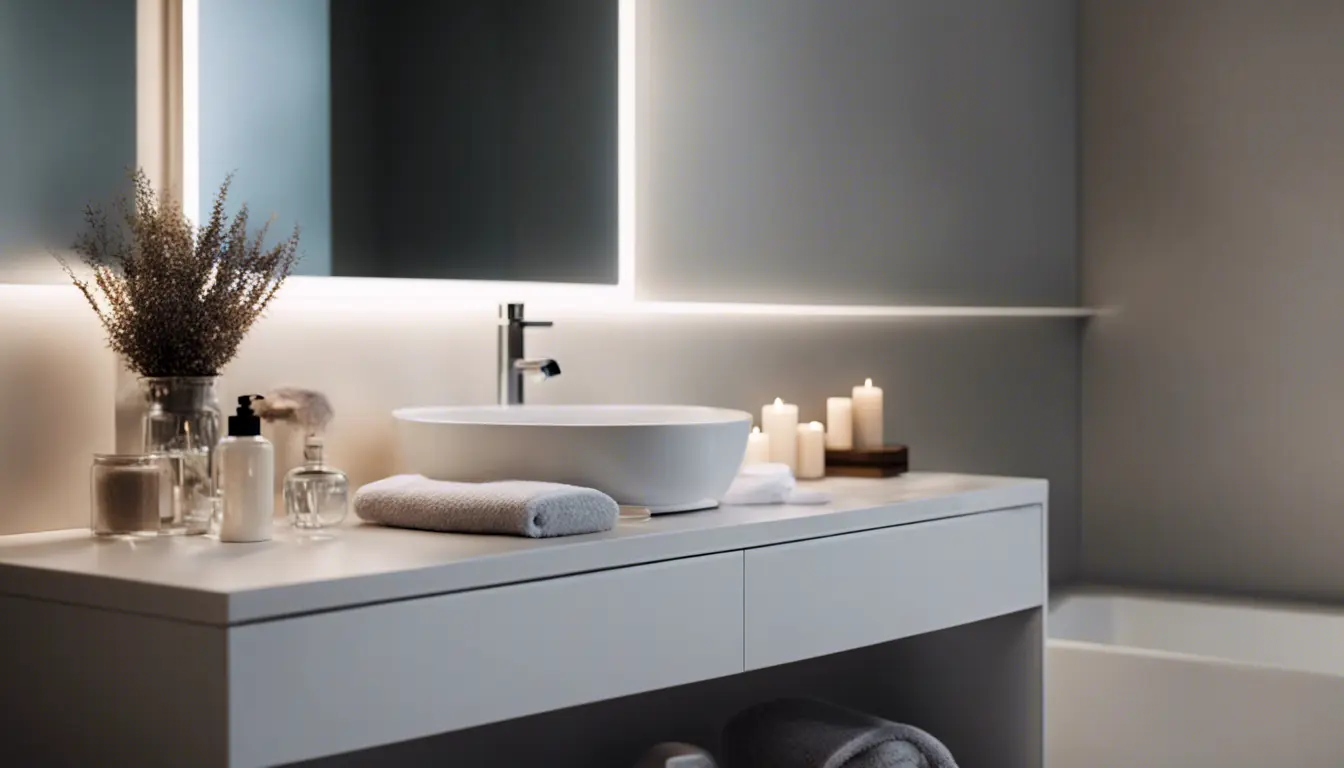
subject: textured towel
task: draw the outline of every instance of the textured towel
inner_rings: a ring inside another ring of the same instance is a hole
[[[725,505],[797,504],[804,505],[826,504],[831,500],[830,495],[821,491],[798,489],[794,475],[788,465],[780,463],[764,463],[743,466],[729,489],[720,500]]]
[[[956,768],[955,762],[945,746],[926,732],[911,726],[894,723],[823,702],[803,699],[786,699],[757,705],[737,714],[726,727],[722,738],[727,768]]]
[[[537,538],[573,535],[609,530],[615,526],[619,507],[612,498],[596,490],[560,484],[526,481],[508,481],[485,483],[461,483],[431,480],[419,475],[397,475],[363,486],[354,496],[354,510],[362,520],[391,526],[445,532],[506,534]]]

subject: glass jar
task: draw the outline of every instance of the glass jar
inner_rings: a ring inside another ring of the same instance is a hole
[[[145,449],[147,453],[163,454],[170,459],[172,504],[161,520],[160,533],[171,535],[196,535],[208,532],[214,508],[213,453],[219,439],[222,419],[216,389],[217,377],[154,377],[141,380],[147,404],[144,423]]]
[[[170,466],[167,457],[156,455],[125,455],[95,454],[90,474],[91,502],[91,529],[98,536],[154,536],[158,534],[163,516],[171,512],[173,496]]]
[[[324,463],[324,444],[320,437],[310,435],[306,440],[304,448],[305,464],[288,472],[284,482],[284,499],[287,519],[295,529],[312,531],[335,527],[346,518],[349,505],[349,493],[348,480],[345,473]]]

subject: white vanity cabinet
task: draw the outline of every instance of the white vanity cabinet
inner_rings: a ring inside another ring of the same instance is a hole
[[[630,764],[643,741],[688,737],[711,743],[723,721],[741,706],[780,694],[820,696],[922,725],[946,740],[966,768],[1040,766],[1046,487],[1043,481],[917,473],[890,480],[829,479],[818,484],[836,499],[823,507],[735,507],[619,525],[608,533],[549,540],[447,535],[351,525],[331,540],[283,538],[264,544],[224,545],[200,537],[131,542],[94,540],[81,531],[0,537],[0,701],[13,728],[0,748],[0,759],[95,765],[256,766],[325,758],[398,743],[397,764],[562,766]]]
[[[758,669],[871,645],[964,624],[1040,605],[1042,594],[1042,521],[1039,508],[1033,506],[766,547],[746,551],[745,668]]]

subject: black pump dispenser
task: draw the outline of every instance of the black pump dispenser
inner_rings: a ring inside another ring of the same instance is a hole
[[[238,403],[236,414],[228,418],[228,437],[242,437],[261,436],[261,421],[257,414],[252,410],[252,404],[254,400],[265,399],[259,395],[245,395],[237,398]]]

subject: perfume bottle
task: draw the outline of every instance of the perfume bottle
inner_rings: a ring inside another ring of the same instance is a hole
[[[311,434],[305,439],[304,452],[305,464],[288,472],[284,481],[283,492],[287,518],[294,528],[308,530],[331,528],[341,523],[347,514],[349,503],[348,479],[345,473],[324,463],[324,445],[321,437]]]

